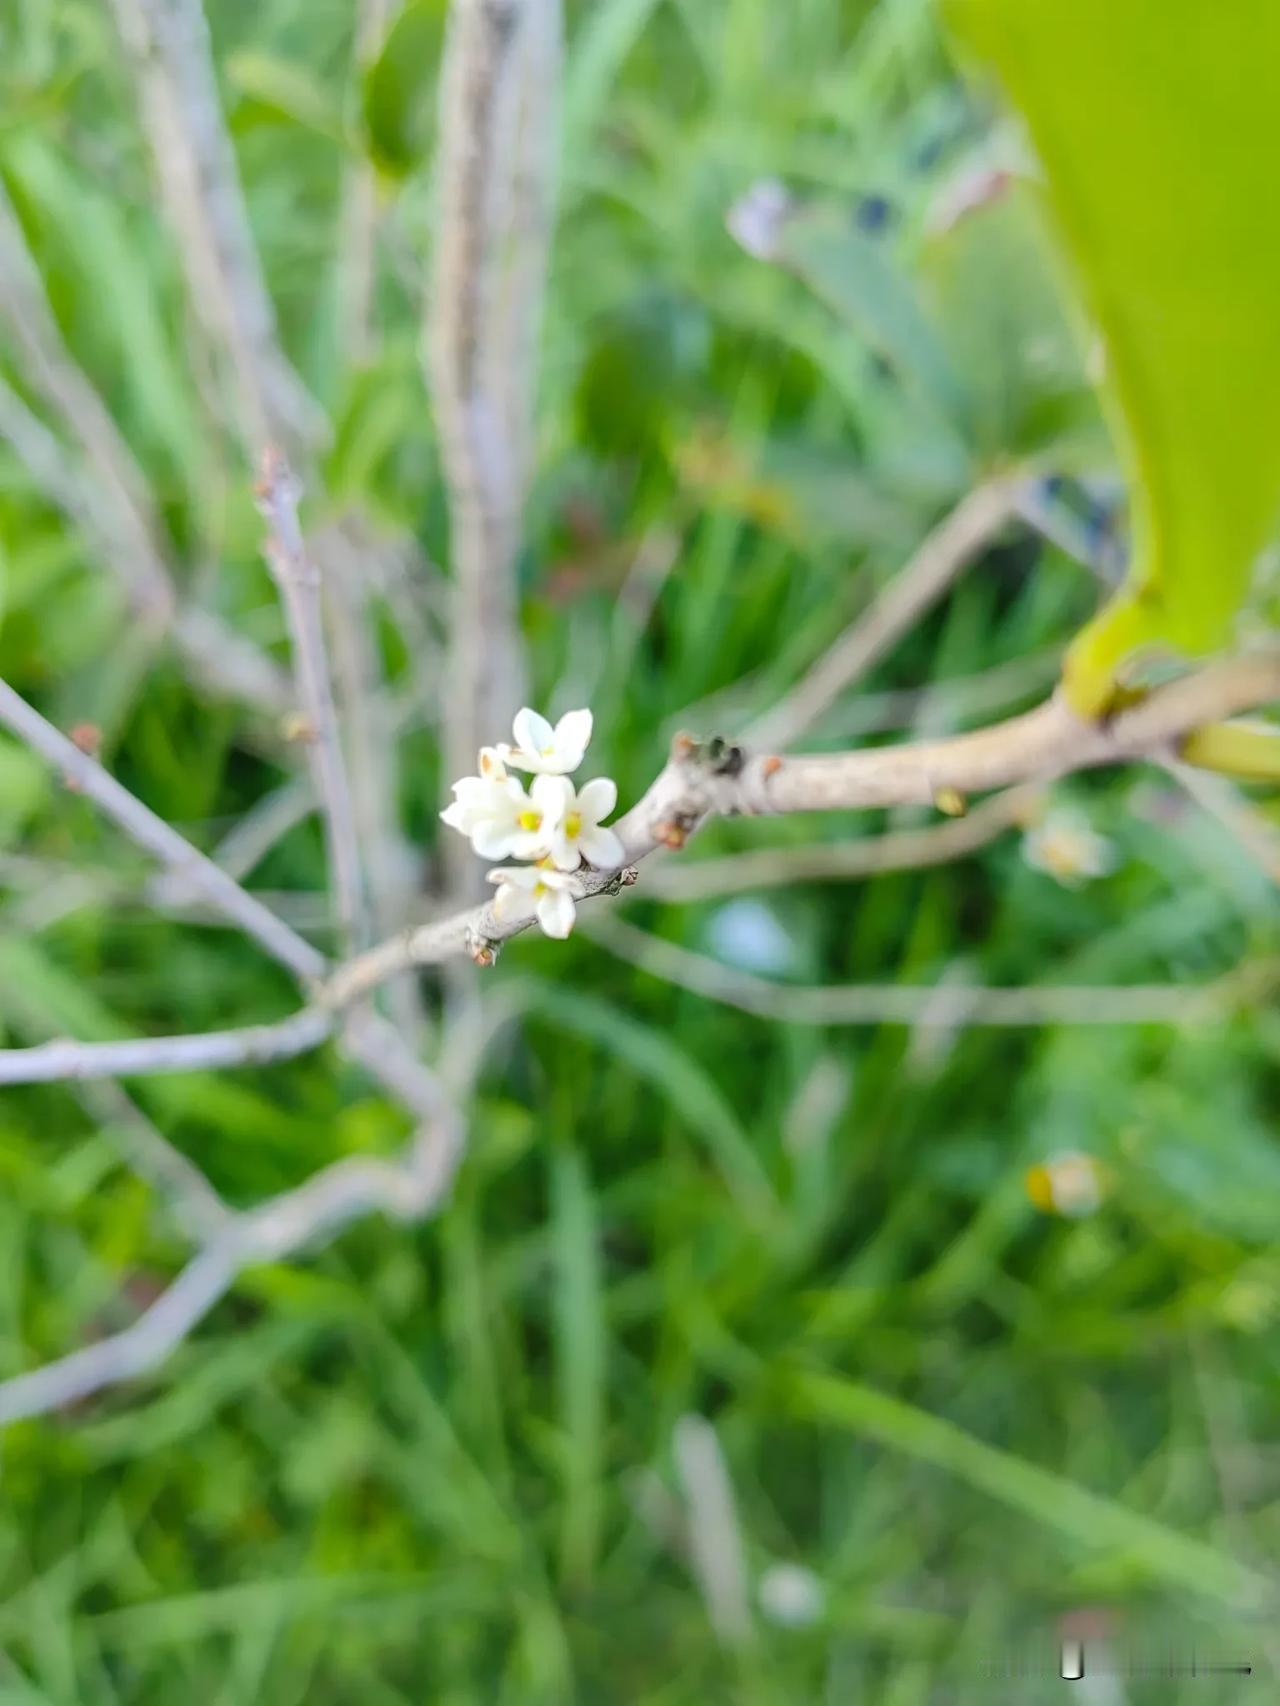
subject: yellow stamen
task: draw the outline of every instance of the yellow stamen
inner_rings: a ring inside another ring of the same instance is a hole
[[[536,810],[530,809],[520,813],[517,820],[521,829],[528,831],[535,831],[541,827],[542,819],[542,814]]]
[[[1046,1214],[1053,1212],[1055,1205],[1052,1177],[1047,1167],[1043,1165],[1035,1165],[1026,1170],[1024,1177],[1024,1187],[1027,1195],[1034,1207]]]
[[[575,839],[579,836],[582,826],[581,814],[575,811],[567,814],[564,825],[565,833],[569,839]]]

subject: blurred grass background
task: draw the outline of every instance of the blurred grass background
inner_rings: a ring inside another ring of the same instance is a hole
[[[1275,1674],[1264,1616],[1241,1607],[1230,1557],[1257,1567],[1280,1545],[1278,1017],[1266,1004],[1212,1027],[920,1032],[763,1022],[655,981],[590,943],[522,939],[483,986],[507,1012],[471,1102],[471,1149],[446,1212],[416,1231],[361,1224],[321,1255],[249,1273],[192,1342],[146,1382],[6,1433],[0,1451],[0,1702],[635,1702],[1049,1699],[1060,1682],[982,1680],[1010,1649],[1052,1660],[1057,1618],[1102,1606],[1121,1642],[1191,1642]],[[957,75],[925,0],[603,0],[570,8],[561,207],[545,328],[538,467],[521,570],[537,704],[595,708],[594,761],[634,798],[682,724],[730,732],[786,689],[976,478],[1011,463],[1107,487],[1108,452],[1050,264],[1016,191],[946,221],[959,190],[1017,155],[1002,121]],[[207,7],[239,162],[287,348],[333,422],[312,528],[355,515],[381,550],[413,560],[407,596],[431,644],[448,531],[418,344],[431,232],[431,139],[441,0],[408,0],[368,74],[353,75],[353,9],[339,0],[221,0]],[[1072,890],[1025,863],[1014,835],[956,866],[665,908],[636,894],[627,915],[666,939],[792,982],[1198,982],[1276,950],[1275,889],[1224,830],[1160,775],[1124,774],[1062,788],[1116,844],[1115,872]],[[284,654],[245,469],[210,420],[170,239],[160,220],[118,43],[98,0],[10,0],[0,21],[0,167],[66,337],[143,465],[189,584],[246,632]],[[290,983],[238,936],[149,911],[131,849],[8,740],[0,745],[0,1020],[8,1042],[244,1024],[289,1010]],[[98,725],[109,765],[156,810],[208,847],[288,773],[244,712],[198,695],[135,631],[102,564],[0,445],[0,672],[60,722]],[[0,1374],[126,1323],[183,1260],[183,1247],[72,1086],[8,1090],[0,1102]],[[944,731],[1034,702],[1099,591],[1091,572],[1018,526],[824,726],[824,739]],[[393,1148],[402,1118],[331,1052],[265,1070],[137,1081],[130,1094],[233,1202],[250,1204],[347,1152]],[[672,1441],[687,1414],[713,1422],[733,1485],[752,1599],[751,1632],[720,1639],[690,1562],[690,1512]],[[389,599],[382,645],[407,713],[404,807],[429,908],[441,777],[429,701],[442,692]],[[377,163],[384,202],[374,348],[357,367],[341,355],[337,258],[342,176],[361,155]],[[747,255],[725,228],[728,209],[761,178],[779,178],[803,205],[814,244],[777,266]],[[1079,1149],[1104,1169],[1101,1207],[1076,1221],[1035,1208],[1022,1182],[1029,1165]],[[305,913],[324,885],[319,828],[302,821],[263,859],[251,882]],[[692,854],[876,832],[869,819],[712,826]],[[811,1619],[791,1628],[755,1592],[793,1563],[819,1584]],[[1238,1684],[1132,1682],[1131,1701],[1235,1699]]]

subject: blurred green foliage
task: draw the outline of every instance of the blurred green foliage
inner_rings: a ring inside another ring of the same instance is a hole
[[[975,1701],[1000,1697],[981,1667],[1034,1645],[1051,1664],[1056,1618],[1084,1604],[1108,1608],[1121,1639],[1190,1643],[1271,1668],[1267,1615],[1240,1603],[1234,1559],[1254,1568],[1280,1547],[1276,1110],[1280,1025],[1268,1004],[1203,1030],[850,1031],[754,1020],[634,972],[588,942],[521,940],[482,987],[516,1013],[491,1046],[470,1110],[471,1149],[446,1213],[416,1231],[361,1224],[322,1254],[254,1272],[156,1376],[0,1440],[0,1703],[488,1702]],[[1024,199],[996,182],[957,216],[957,189],[991,180],[994,114],[958,81],[924,0],[603,0],[570,8],[562,213],[548,303],[539,462],[522,573],[538,703],[596,709],[595,761],[633,798],[679,724],[731,728],[783,692],[975,476],[1014,460],[1053,476],[1110,476],[1110,459],[1051,263]],[[209,9],[232,130],[286,345],[334,423],[313,527],[353,510],[447,562],[446,518],[417,351],[430,232],[430,108],[440,9],[410,0],[361,79],[346,4],[224,0]],[[209,419],[172,248],[159,220],[108,11],[94,0],[14,0],[0,21],[0,163],[67,337],[143,465],[190,585],[265,645],[282,646],[244,469]],[[773,973],[801,982],[1198,982],[1277,949],[1275,892],[1242,850],[1160,776],[1116,775],[1070,788],[1121,854],[1114,874],[1072,892],[1025,864],[1012,837],[958,866],[665,910],[637,895],[631,915],[670,941],[736,960],[784,944]],[[14,864],[0,922],[0,1018],[8,1041],[205,1028],[284,1014],[295,993],[241,938],[133,904],[140,863],[108,825],[0,747],[0,854],[40,862],[34,883]],[[61,721],[99,723],[111,767],[204,846],[281,781],[281,761],[242,712],[200,697],[131,630],[103,565],[0,450],[0,671]],[[129,1321],[184,1260],[164,1215],[70,1086],[0,1099],[0,1374]],[[1016,527],[821,732],[966,722],[964,683],[1003,670],[1009,710],[1041,691],[1018,663],[1059,652],[1097,600],[1088,572]],[[233,1202],[252,1203],[344,1153],[393,1149],[404,1123],[355,1070],[326,1052],[275,1068],[134,1082],[130,1094]],[[826,1589],[818,1620],[723,1648],[691,1574],[671,1433],[691,1410],[714,1421],[733,1480],[751,1581],[777,1562],[803,1562]],[[344,371],[335,330],[341,177],[363,154],[379,167],[385,208],[374,355]],[[1106,1169],[1103,1206],[1078,1222],[1035,1210],[1023,1170],[1068,1149]],[[789,191],[785,265],[751,258],[726,231],[726,211],[766,176]],[[410,732],[403,812],[422,845],[426,899],[442,783],[430,728]],[[691,853],[875,833],[879,818],[714,825]],[[313,897],[324,881],[320,837],[304,822],[253,872],[253,886]],[[656,534],[675,548],[642,627],[618,588]],[[1204,1680],[1134,1683],[1132,1702],[1227,1699]],[[413,645],[387,610],[387,669],[407,684]],[[1048,1701],[1053,1680],[1023,1679],[1016,1698]]]
[[[957,27],[994,63],[1029,127],[1046,174],[1045,193],[1069,245],[1080,284],[1101,336],[1124,456],[1133,483],[1135,552],[1127,587],[1074,646],[1065,677],[1074,703],[1093,714],[1115,696],[1117,676],[1133,656],[1161,647],[1202,654],[1226,642],[1280,512],[1280,332],[1273,306],[1280,287],[1280,236],[1264,216],[1280,134],[1275,88],[1280,65],[1280,17],[1269,0],[1206,9],[1193,0],[1136,0],[1118,9],[1105,0],[949,0]]]

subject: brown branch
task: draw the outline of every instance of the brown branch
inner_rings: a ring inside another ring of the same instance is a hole
[[[624,846],[626,865],[621,871],[580,870],[577,883],[580,899],[617,890],[636,877],[631,868],[662,846],[680,849],[709,815],[748,815],[934,804],[939,796],[979,793],[1023,783],[1042,783],[1072,772],[1140,759],[1165,760],[1188,732],[1280,697],[1280,651],[1263,651],[1227,660],[1153,691],[1145,700],[1102,724],[1085,723],[1057,695],[1029,713],[985,729],[940,740],[811,756],[748,755],[719,741],[702,746],[687,737],[677,737],[669,762],[640,801],[614,826]],[[530,927],[530,918],[496,916],[492,902],[408,930],[338,968],[324,987],[324,999],[342,1006],[407,968],[438,963],[464,952],[487,965],[505,940]]]
[[[986,846],[1006,829],[1024,824],[1033,810],[1039,790],[1032,784],[999,793],[960,817],[912,829],[896,830],[857,840],[763,849],[692,861],[660,859],[637,892],[644,897],[679,904],[794,883],[857,880],[890,871],[925,868],[947,863]]]

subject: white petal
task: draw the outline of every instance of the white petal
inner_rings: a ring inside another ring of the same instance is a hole
[[[517,829],[512,834],[508,852],[517,858],[536,861],[546,856],[549,849],[549,838],[542,829],[531,831]]]
[[[487,873],[486,881],[525,891],[532,892],[539,882],[539,872],[532,867],[514,866],[505,866],[492,869]]]
[[[592,736],[593,716],[590,710],[584,708],[567,713],[559,719],[554,732],[554,746],[558,754],[567,757],[572,754],[578,754],[571,769],[580,763]]]
[[[545,866],[540,868],[540,878],[544,885],[550,888],[563,889],[572,894],[575,890],[575,885],[573,879],[565,873],[559,870]]]
[[[506,858],[516,851],[515,845],[520,833],[514,824],[490,818],[474,824],[469,831],[474,851],[483,858]]]
[[[495,917],[502,921],[510,921],[529,916],[532,898],[526,890],[505,882],[498,887],[492,903],[492,910]]]
[[[439,813],[441,820],[447,825],[464,834],[470,834],[472,814],[459,800],[455,800],[452,804]]]
[[[598,826],[585,827],[577,843],[583,855],[593,867],[604,870],[620,868],[626,861],[625,851],[622,843],[614,831],[606,827]]]
[[[565,776],[541,773],[536,776],[530,787],[530,795],[533,803],[543,815],[543,827],[545,832],[563,821],[564,817],[573,804],[574,792],[572,785]]]
[[[505,762],[512,767],[526,772],[541,773],[556,770],[556,762],[545,758],[540,754],[517,748],[509,748],[504,751]]]
[[[617,784],[609,777],[599,777],[588,782],[579,790],[577,798],[578,809],[582,812],[584,819],[597,824],[613,812],[617,803]]]
[[[573,898],[567,891],[557,888],[550,888],[539,898],[536,909],[536,917],[545,934],[550,937],[564,939],[571,933],[575,919],[575,907]]]
[[[554,829],[548,841],[548,855],[560,872],[571,872],[577,869],[581,862],[578,844],[570,840],[561,829]]]
[[[554,736],[551,725],[541,716],[529,707],[524,707],[514,716],[513,731],[517,746],[529,755],[538,754],[553,744]]]

